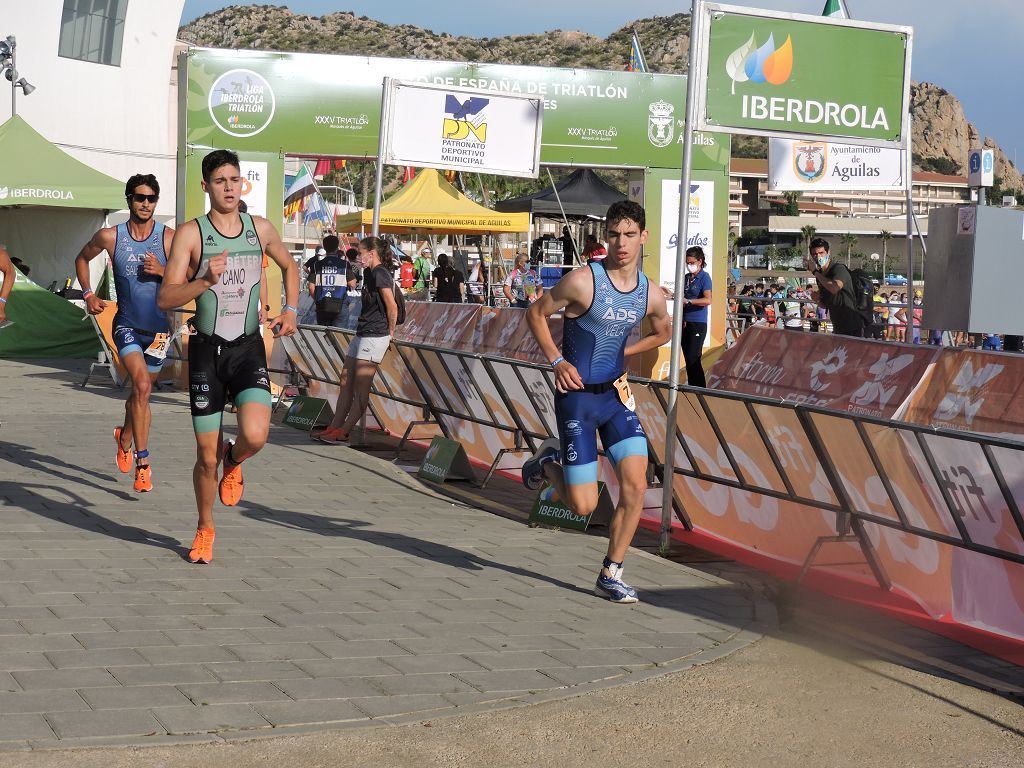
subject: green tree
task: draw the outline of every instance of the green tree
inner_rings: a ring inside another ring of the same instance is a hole
[[[783,207],[783,215],[790,216],[799,216],[799,206],[798,202],[801,196],[801,193],[797,191],[784,192],[783,197],[786,203]]]
[[[801,234],[804,239],[805,247],[809,251],[810,242],[814,237],[816,233],[816,227],[809,224],[801,228]]]
[[[801,263],[803,259],[803,251],[798,247],[786,247],[778,250],[777,258],[779,266],[792,266]]]
[[[858,243],[858,237],[852,233],[845,233],[840,236],[840,244],[846,248],[846,262],[847,266],[850,266],[851,260],[851,254],[852,248]]]
[[[774,243],[767,246],[768,247],[764,250],[765,264],[765,268],[771,270],[775,268],[778,262],[780,254],[778,247]]]
[[[882,247],[883,249],[881,267],[882,265],[882,277],[884,278],[886,271],[887,247],[888,242],[892,239],[893,235],[890,231],[882,230],[879,235],[879,237],[882,242]]]

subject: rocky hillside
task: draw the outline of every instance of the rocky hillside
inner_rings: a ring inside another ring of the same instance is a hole
[[[603,39],[587,33],[557,30],[541,34],[485,38],[460,37],[407,25],[388,25],[363,16],[340,12],[318,17],[300,14],[278,6],[232,6],[202,17],[181,28],[179,38],[197,45],[224,48],[247,48],[547,66],[626,69],[632,28],[636,30],[645,49],[650,70],[658,72],[685,73],[689,41],[689,16],[682,14],[638,20]],[[920,169],[965,174],[968,151],[980,141],[978,131],[967,119],[959,99],[941,88],[927,82],[912,86],[914,159]],[[1024,190],[1021,174],[992,140],[985,138],[984,145],[996,147],[996,171],[1005,188]],[[736,153],[751,156],[764,155],[764,141],[739,139],[736,143]]]

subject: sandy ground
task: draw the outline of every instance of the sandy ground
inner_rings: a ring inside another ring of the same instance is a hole
[[[716,663],[662,678],[551,703],[398,727],[324,732],[306,736],[268,738],[236,743],[162,747],[2,753],[1,768],[113,768],[286,766],[293,768],[364,766],[650,766],[830,767],[835,766],[1006,768],[1024,766],[1024,707],[993,694],[783,631]]]

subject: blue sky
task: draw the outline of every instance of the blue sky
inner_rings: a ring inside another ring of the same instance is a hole
[[[913,78],[936,83],[962,99],[968,119],[985,135],[994,137],[1013,160],[1016,151],[1018,169],[1024,162],[1024,101],[1019,84],[1022,68],[1019,52],[1024,40],[1024,2],[1020,0],[988,0],[971,4],[958,0],[846,0],[854,18],[914,26]],[[512,34],[537,33],[555,29],[576,29],[604,37],[634,19],[689,11],[689,0],[588,0],[580,4],[547,0],[517,0],[508,3],[488,2],[483,6],[445,0],[293,0],[275,5],[286,6],[297,12],[319,15],[344,10],[390,23],[406,23],[450,34],[494,37]],[[730,4],[814,14],[820,13],[825,0],[730,0]],[[222,0],[185,0],[183,22],[233,3]]]

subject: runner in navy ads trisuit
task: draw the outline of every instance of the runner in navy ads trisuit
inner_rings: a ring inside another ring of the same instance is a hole
[[[545,440],[521,469],[524,485],[537,490],[546,478],[556,495],[578,515],[586,516],[593,512],[598,502],[596,433],[600,434],[607,457],[615,464],[621,494],[610,526],[608,551],[595,585],[595,593],[617,603],[637,603],[637,591],[623,581],[623,562],[641,517],[648,459],[647,438],[637,415],[625,373],[624,358],[660,347],[671,338],[671,322],[662,291],[649,289],[649,282],[639,267],[642,247],[647,238],[644,209],[636,203],[625,201],[613,204],[606,214],[608,257],[571,272],[532,305],[527,316],[531,330],[554,370],[558,392],[554,400],[560,440]],[[565,318],[561,351],[554,343],[547,319],[560,310]],[[633,344],[626,345],[631,333],[645,317],[650,321],[650,330]]]
[[[132,467],[132,450],[134,445],[135,469],[134,489],[139,493],[153,490],[148,444],[152,415],[149,401],[153,385],[165,359],[168,336],[167,314],[157,306],[157,297],[174,231],[156,221],[154,217],[160,186],[152,174],[135,174],[126,183],[125,193],[129,211],[129,220],[119,225],[98,230],[75,258],[75,267],[88,313],[99,315],[107,304],[92,291],[88,263],[104,251],[111,257],[118,308],[113,321],[113,339],[119,357],[131,380],[132,388],[125,405],[124,425],[115,428],[116,464],[121,472],[128,473]]]

